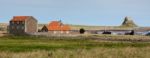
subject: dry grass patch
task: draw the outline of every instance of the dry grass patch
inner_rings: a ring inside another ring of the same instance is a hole
[[[0,58],[149,58],[150,56],[150,47],[146,47],[142,48],[133,47],[117,48],[106,48],[102,47],[100,48],[94,48],[89,50],[85,49],[70,50],[60,49],[53,51],[45,51],[41,50],[43,51],[39,50],[37,51],[23,52],[0,52]]]

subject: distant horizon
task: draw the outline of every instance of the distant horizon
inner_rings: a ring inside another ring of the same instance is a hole
[[[84,24],[71,24],[71,23],[69,25],[82,25],[82,26],[121,26],[124,20],[124,18],[120,25],[91,25],[91,24],[85,24],[85,25]],[[49,24],[51,21],[59,21],[59,20],[52,20],[47,23],[42,23],[38,21],[38,24]],[[4,24],[6,23],[6,24],[9,24],[9,22],[14,17],[12,16],[12,18],[10,20],[8,22],[0,22],[0,23],[4,23]],[[138,27],[150,27],[150,26],[139,26],[139,24],[137,24],[133,21],[136,25],[138,25]],[[63,24],[69,24],[64,22],[64,21],[61,20]],[[35,19],[37,19],[34,17]],[[125,18],[125,17],[124,17]],[[104,23],[104,22],[103,22]]]
[[[80,25],[91,26],[121,26],[124,20],[124,19],[126,16],[122,19],[122,23],[121,21],[119,25],[99,25],[86,24],[77,24],[65,23],[65,21],[61,20],[64,24],[76,25]],[[58,19],[54,20],[50,20],[47,22],[39,22],[39,20],[35,17],[33,15],[34,18],[38,20],[38,24],[48,24],[52,21],[60,21]],[[134,23],[138,25],[139,27],[150,27],[150,24],[149,26],[139,26],[140,25],[136,23],[135,23],[136,22],[132,19]],[[13,17],[13,16],[6,22],[0,22],[1,23],[5,23],[9,24],[9,22]],[[24,15],[27,16],[29,15]],[[132,18],[131,15],[130,17]],[[107,24],[107,22],[105,23]],[[103,21],[103,23],[104,23],[104,22]]]
[[[51,21],[57,20],[61,20],[66,24],[82,25],[99,26],[120,26],[124,20],[124,19],[126,16],[130,16],[134,22],[136,24],[139,26],[143,26],[145,27],[150,26],[149,24],[150,22],[150,9],[149,4],[150,6],[150,0],[70,0],[37,0],[0,0],[0,22],[8,23],[10,19],[12,19],[13,16],[31,16],[35,17],[38,21],[39,23],[43,23],[47,24]]]

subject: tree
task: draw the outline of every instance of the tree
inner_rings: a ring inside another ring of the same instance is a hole
[[[82,27],[80,30],[80,34],[84,34],[85,31]]]

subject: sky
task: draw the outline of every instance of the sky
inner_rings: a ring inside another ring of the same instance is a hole
[[[142,26],[150,26],[150,0],[0,0],[0,22],[4,23],[8,23],[10,19],[14,16],[31,16],[35,17],[38,21],[38,23],[43,23],[47,24],[51,21],[58,20],[62,20],[63,23],[68,24],[85,25],[89,25],[106,26],[117,26],[121,25],[123,21],[126,16],[132,17],[133,20],[137,25]]]

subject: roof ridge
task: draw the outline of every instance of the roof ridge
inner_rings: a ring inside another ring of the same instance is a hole
[[[9,20],[12,21],[24,21],[28,18],[33,16],[13,16],[13,19]]]

